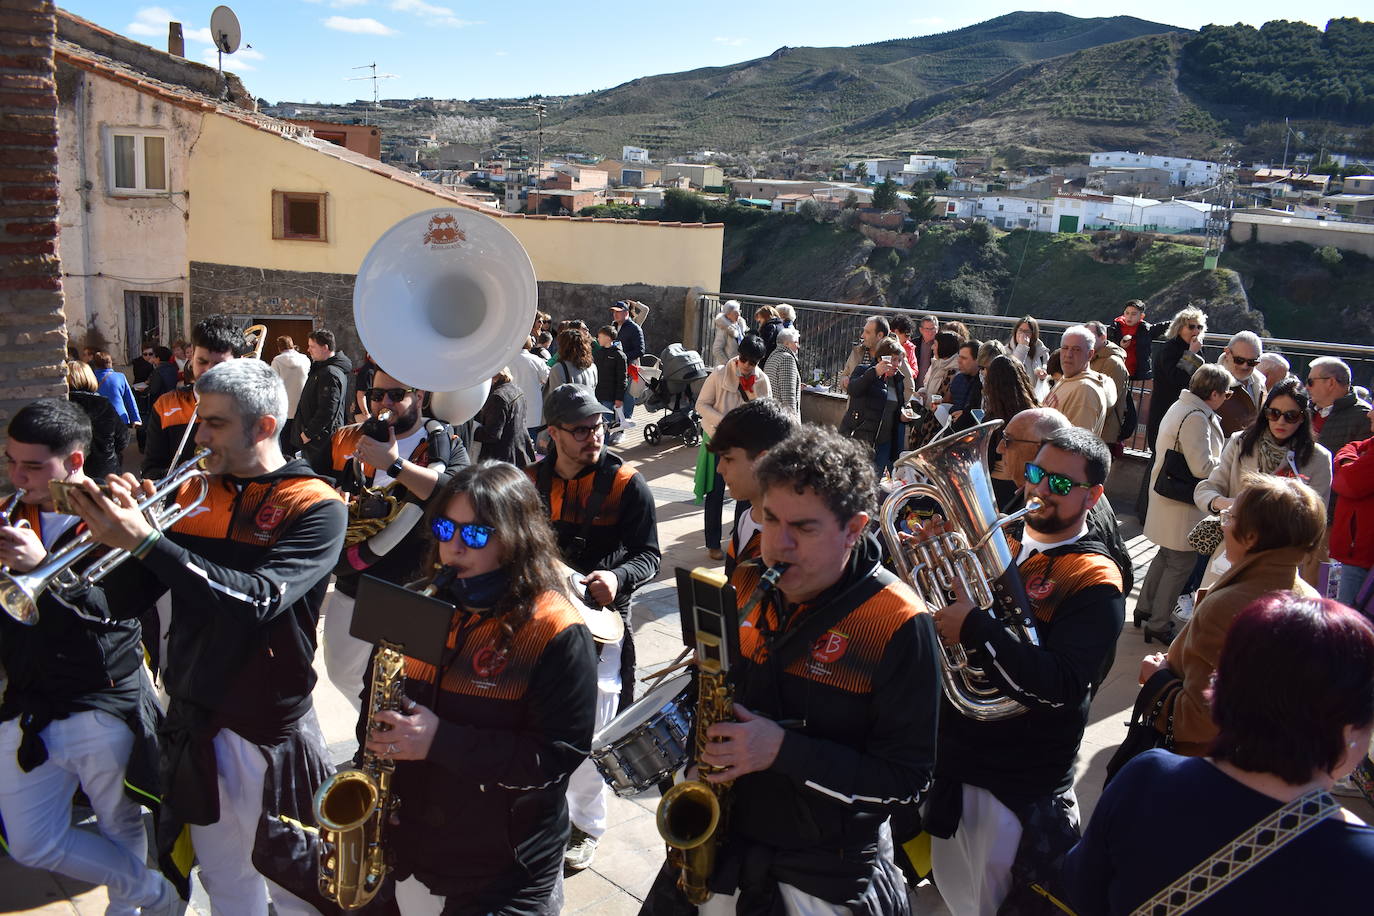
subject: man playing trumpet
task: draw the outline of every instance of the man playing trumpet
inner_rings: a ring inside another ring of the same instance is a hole
[[[264,362],[233,359],[196,379],[200,413],[195,445],[209,451],[206,501],[165,532],[152,527],[139,503],[153,488],[130,477],[110,477],[107,497],[90,481],[72,495],[73,504],[97,542],[129,552],[138,562],[126,562],[104,581],[108,617],[131,616],[170,590],[173,611],[164,676],[170,700],[162,748],[164,803],[162,825],[188,824],[204,883],[216,912],[265,916],[269,892],[279,914],[304,914],[328,907],[318,893],[311,800],[329,770],[310,697],[316,678],[312,666],[319,608],[343,538],[346,511],[339,495],[301,460],[286,461],[277,438],[287,408],[283,383]],[[194,480],[177,494],[187,501]],[[176,838],[166,830],[163,843]]]
[[[110,620],[97,613],[87,617],[87,601],[71,601],[44,593],[37,602],[37,619],[26,625],[0,612],[0,661],[8,678],[0,711],[0,810],[9,852],[19,863],[107,887],[111,916],[173,913],[180,897],[168,881],[147,866],[147,840],[138,802],[126,793],[126,785],[135,786],[143,798],[156,798],[156,712],[142,668],[138,620]],[[88,480],[82,470],[91,435],[90,422],[81,410],[66,400],[40,399],[19,410],[9,424],[5,455],[11,479],[24,495],[12,518],[0,519],[0,563],[11,573],[28,573],[78,536],[80,518],[56,512],[49,485],[54,480],[78,485]],[[74,829],[71,818],[73,793],[80,786],[97,815],[98,833]],[[97,611],[104,602],[98,585],[86,591]]]
[[[330,463],[336,485],[353,496],[349,533],[336,567],[336,583],[324,609],[323,655],[329,678],[356,708],[360,708],[362,690],[373,645],[350,635],[354,601],[360,579],[365,573],[402,586],[430,573],[424,566],[428,540],[423,521],[425,506],[455,472],[470,463],[468,453],[448,423],[424,417],[421,410],[428,392],[407,386],[378,367],[363,393],[371,421],[335,430],[331,440]],[[394,511],[378,510],[382,517],[368,520],[369,506],[394,505]],[[388,487],[395,504],[388,504],[379,492]],[[372,431],[387,438],[374,438]]]

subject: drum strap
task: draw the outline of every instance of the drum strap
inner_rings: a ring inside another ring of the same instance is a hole
[[[582,523],[576,536],[569,540],[558,536],[560,551],[568,563],[580,572],[587,573],[583,556],[595,521],[614,484],[617,469],[603,456],[595,472],[592,492],[584,509]],[[537,490],[552,521],[551,495],[556,457],[552,452],[539,463],[536,478]]]

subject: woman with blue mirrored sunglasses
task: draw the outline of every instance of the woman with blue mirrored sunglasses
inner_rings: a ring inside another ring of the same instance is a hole
[[[472,549],[481,549],[486,547],[494,530],[491,526],[472,523],[460,523],[443,516],[438,516],[432,521],[431,530],[439,542],[448,543],[457,534],[465,546]]]

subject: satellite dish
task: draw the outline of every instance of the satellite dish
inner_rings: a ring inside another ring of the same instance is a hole
[[[210,29],[213,41],[218,50],[223,54],[232,54],[238,49],[241,39],[241,28],[236,15],[230,7],[222,5],[215,8],[211,14]]]

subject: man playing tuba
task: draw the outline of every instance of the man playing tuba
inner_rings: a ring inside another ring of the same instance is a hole
[[[431,572],[423,566],[428,541],[422,520],[426,503],[456,471],[470,463],[468,453],[448,423],[423,417],[422,409],[427,392],[407,386],[379,368],[364,393],[371,420],[334,431],[329,459],[337,487],[351,494],[349,533],[335,569],[336,585],[324,609],[323,654],[328,676],[357,709],[373,645],[350,635],[354,599],[363,573],[403,586]]]
[[[1104,443],[1089,431],[1073,427],[1048,435],[1024,470],[1026,498],[1036,497],[1043,504],[1027,515],[1021,541],[1009,540],[1034,618],[1038,645],[1020,637],[963,597],[935,613],[936,626],[945,645],[961,645],[995,689],[1026,707],[1023,714],[987,721],[971,717],[945,700],[941,711],[938,765],[924,826],[932,835],[933,876],[943,898],[954,916],[979,916],[1023,912],[1024,902],[1042,900],[1034,889],[1078,838],[1078,811],[1073,789],[1074,761],[1086,724],[1091,699],[1110,668],[1124,613],[1121,573],[1107,546],[1088,533],[1088,513],[1102,496],[1111,457]]]

